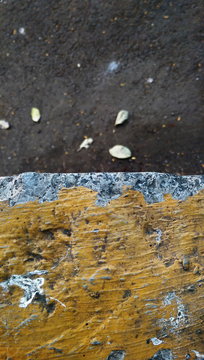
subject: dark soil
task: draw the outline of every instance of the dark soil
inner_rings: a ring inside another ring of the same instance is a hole
[[[204,169],[204,122],[203,81],[204,29],[203,23],[204,7],[204,0],[102,0],[0,0],[0,119],[8,120],[12,127],[8,130],[0,130],[0,176],[29,171],[64,172],[113,171],[156,171],[183,174],[202,174]],[[126,145],[131,149],[133,158],[126,160],[119,160],[111,158],[108,149],[116,144]],[[116,128],[114,124],[117,113],[123,108],[130,112],[129,120],[124,124]],[[30,116],[31,107],[38,107],[42,115],[40,123],[34,123]],[[89,149],[77,150],[85,136],[94,138],[94,142]],[[118,68],[112,71],[108,68],[113,60],[118,64]],[[147,78],[153,78],[153,83],[147,83]],[[18,32],[22,28],[26,29],[24,34]]]

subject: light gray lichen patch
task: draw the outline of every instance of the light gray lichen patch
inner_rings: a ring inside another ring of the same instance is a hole
[[[165,307],[172,304],[173,301],[176,305],[176,316],[172,316],[167,319],[163,317],[160,321],[160,325],[165,328],[171,332],[175,332],[175,331],[179,330],[179,328],[189,323],[189,321],[186,307],[185,306],[182,302],[180,298],[177,296],[175,292],[169,292],[165,297],[163,301],[163,303]]]
[[[160,245],[162,241],[162,230],[161,229],[157,229],[155,230],[157,234],[156,239],[157,245]]]
[[[170,349],[161,349],[151,357],[152,358],[148,360],[173,360],[174,358],[172,353]]]
[[[5,281],[0,283],[0,285],[3,289],[4,291],[8,291],[10,286],[15,286],[19,287],[24,291],[24,295],[23,296],[20,300],[19,307],[25,308],[30,304],[31,304],[34,298],[37,294],[42,295],[43,295],[43,291],[42,287],[44,283],[44,278],[42,277],[34,278],[33,280],[33,276],[46,274],[48,272],[45,270],[36,270],[23,275],[12,275],[9,279]]]

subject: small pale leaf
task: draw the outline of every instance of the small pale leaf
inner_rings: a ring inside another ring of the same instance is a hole
[[[1,121],[0,119],[0,129],[4,129],[2,130],[6,129],[9,129],[10,127],[9,121],[8,123],[7,121],[2,119]]]
[[[41,115],[39,109],[35,107],[34,106],[31,110],[31,117],[34,122],[39,122],[40,118],[41,118]]]
[[[120,110],[118,114],[115,122],[115,126],[119,125],[125,122],[128,118],[129,114],[127,110]]]
[[[84,139],[84,140],[80,145],[78,151],[79,151],[83,148],[88,149],[91,144],[93,143],[93,139],[91,138],[88,138]]]
[[[120,145],[116,145],[110,149],[109,150],[110,155],[116,158],[121,159],[126,159],[131,157],[131,153],[130,149],[124,146]]]

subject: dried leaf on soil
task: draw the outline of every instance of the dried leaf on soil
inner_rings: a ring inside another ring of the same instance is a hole
[[[93,139],[91,138],[88,138],[84,139],[84,140],[79,147],[78,151],[79,151],[83,148],[88,149],[91,144],[93,143]]]
[[[131,157],[131,153],[130,149],[124,146],[120,145],[116,145],[110,149],[109,150],[110,155],[116,158],[121,159],[126,159]]]
[[[122,124],[128,119],[129,114],[127,110],[120,110],[118,114],[115,122],[115,126]]]
[[[41,115],[39,109],[35,107],[34,106],[31,110],[31,117],[34,122],[39,122],[40,118],[41,118]]]
[[[10,128],[10,124],[5,120],[0,120],[0,129],[9,129]]]

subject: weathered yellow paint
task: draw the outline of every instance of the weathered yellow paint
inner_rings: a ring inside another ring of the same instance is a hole
[[[36,359],[105,360],[112,350],[122,350],[126,352],[125,360],[148,360],[160,349],[171,349],[177,360],[184,360],[187,352],[194,358],[192,350],[204,352],[204,191],[184,201],[177,201],[167,195],[162,203],[147,204],[139,192],[126,189],[121,197],[113,201],[106,207],[95,206],[96,193],[88,189],[80,187],[71,189],[62,189],[58,200],[41,204],[34,202],[15,206],[11,208],[5,203],[1,203],[0,210],[0,282],[6,281],[13,274],[21,275],[34,270],[48,270],[43,287],[45,297],[37,298],[25,308],[19,308],[19,302],[24,292],[18,287],[13,285],[7,293],[0,286],[0,359]],[[156,338],[164,341],[159,345],[153,345],[151,338]]]

